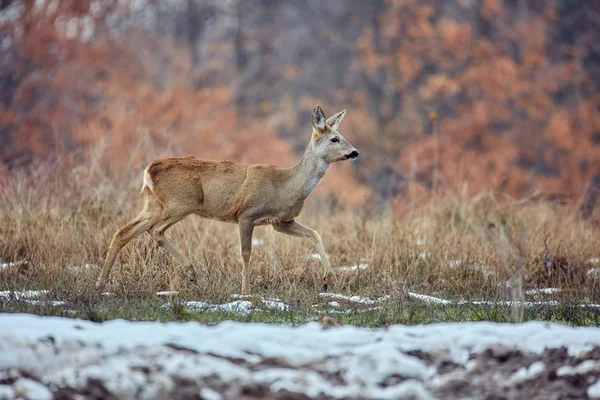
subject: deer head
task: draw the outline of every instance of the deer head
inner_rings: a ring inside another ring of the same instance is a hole
[[[312,113],[311,122],[313,130],[312,135],[312,142],[316,156],[323,160],[328,164],[349,159],[356,159],[359,153],[341,134],[338,130],[340,124],[346,114],[346,110],[341,111],[327,119],[326,118],[321,108],[317,105]]]

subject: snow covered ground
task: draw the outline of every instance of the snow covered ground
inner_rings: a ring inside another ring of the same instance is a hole
[[[518,325],[486,323],[461,323],[414,326],[395,325],[385,329],[367,329],[347,326],[325,329],[316,322],[297,327],[229,322],[208,326],[193,322],[185,323],[133,322],[116,320],[99,324],[80,320],[19,314],[0,314],[0,399],[50,399],[54,396],[71,398],[78,394],[85,397],[148,398],[256,399],[261,398],[364,398],[389,399],[480,398],[499,393],[508,398],[580,398],[600,396],[600,330],[596,328],[574,328],[553,324],[532,322]]]

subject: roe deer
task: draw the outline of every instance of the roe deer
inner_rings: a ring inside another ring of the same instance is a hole
[[[146,231],[157,243],[184,266],[196,280],[197,275],[192,263],[177,250],[164,236],[166,230],[190,214],[196,214],[202,217],[238,224],[243,262],[242,277],[242,294],[249,294],[248,272],[254,226],[271,224],[276,231],[311,240],[320,254],[326,281],[328,274],[333,274],[319,234],[295,221],[302,209],[306,198],[315,190],[331,163],[358,157],[359,153],[337,130],[346,113],[345,109],[327,119],[320,107],[316,106],[311,114],[312,136],[303,156],[297,165],[291,168],[280,168],[270,165],[247,165],[226,161],[201,160],[191,156],[183,158],[171,158],[153,161],[144,171],[142,191],[145,197],[145,204],[142,212],[134,219],[118,230],[111,241],[103,268],[96,284],[97,291],[103,288],[118,254],[125,244]]]

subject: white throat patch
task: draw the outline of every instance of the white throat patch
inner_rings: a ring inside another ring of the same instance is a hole
[[[304,194],[308,197],[316,188],[322,179],[327,170],[329,166],[326,162],[321,160],[318,165],[317,170],[315,175],[313,175],[307,180]]]

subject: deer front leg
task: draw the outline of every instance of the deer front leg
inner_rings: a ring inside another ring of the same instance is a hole
[[[324,283],[323,288],[326,292],[328,287],[327,282],[327,278],[334,275],[327,256],[324,249],[320,235],[315,231],[293,220],[287,222],[275,224],[272,225],[276,231],[297,237],[309,239],[316,247],[320,255],[323,268],[324,277],[323,279]]]
[[[250,293],[248,278],[250,263],[252,247],[252,238],[254,227],[251,221],[240,221],[239,224],[240,241],[241,247],[241,252],[243,260],[242,277],[242,295],[249,295]]]

